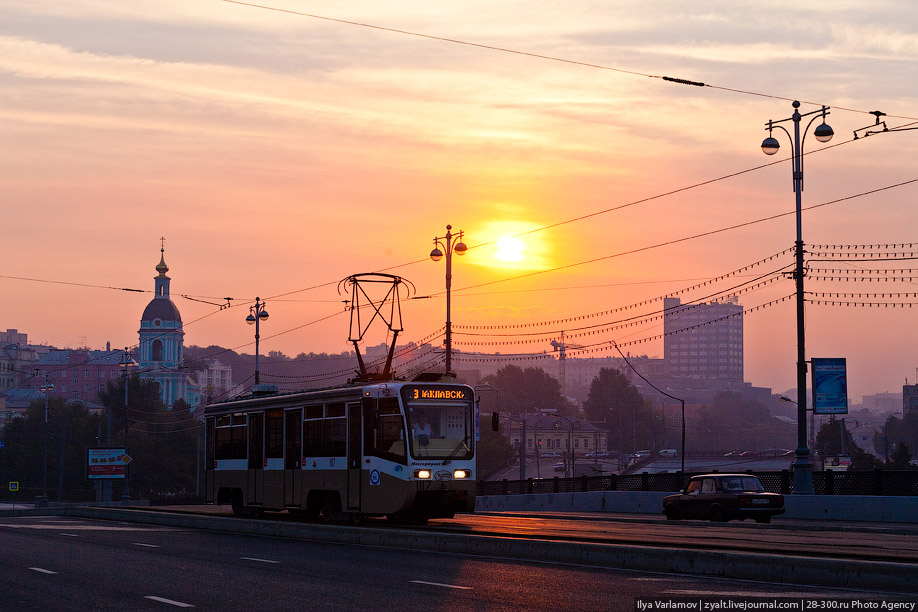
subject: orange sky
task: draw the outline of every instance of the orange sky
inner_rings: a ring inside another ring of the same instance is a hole
[[[790,117],[792,98],[830,106],[834,149],[807,138],[805,207],[917,179],[918,130],[850,141],[854,130],[874,122],[868,111],[883,110],[890,128],[918,121],[916,14],[883,2],[751,2],[722,9],[676,2],[455,3],[269,2],[270,10],[216,0],[112,3],[0,0],[4,18],[0,28],[0,199],[4,214],[3,264],[0,268],[0,326],[26,332],[32,342],[96,348],[136,344],[140,313],[153,295],[98,287],[152,289],[162,235],[175,299],[186,324],[186,344],[217,344],[252,352],[252,331],[244,322],[249,300],[267,297],[271,317],[263,329],[262,351],[337,352],[347,349],[348,322],[335,286],[347,275],[391,268],[415,285],[418,295],[439,297],[404,302],[404,341],[423,338],[444,324],[444,265],[426,257],[447,224],[464,231],[470,252],[454,262],[453,322],[467,325],[521,325],[576,317],[650,300],[741,268],[794,245],[793,215],[658,248],[647,248],[794,210],[789,161],[618,210],[619,206],[760,166],[790,153],[786,136],[775,159],[760,152],[766,120]],[[850,397],[899,389],[918,367],[918,308],[807,306],[807,356],[848,358]],[[914,206],[918,185],[914,183],[804,212],[803,235],[807,245],[918,243]],[[792,301],[745,315],[745,379],[781,392],[795,385],[795,321]],[[661,326],[652,324],[580,340],[584,344],[615,339],[634,354],[662,355]],[[918,292],[915,281],[846,283],[809,281],[809,292]],[[790,280],[739,296],[747,309],[793,293]],[[551,351],[548,332],[540,343],[484,348],[504,352]],[[399,30],[562,59],[566,62],[378,29]],[[588,217],[525,235],[499,253],[493,240]],[[663,81],[661,75],[703,82],[714,87],[694,87]],[[223,310],[182,295],[214,303],[233,296],[236,308]],[[853,300],[918,304],[918,297]],[[709,295],[702,287],[682,296],[687,300]],[[534,328],[555,333],[575,322]],[[726,282],[746,282],[764,266]],[[370,28],[315,16],[379,26]]]

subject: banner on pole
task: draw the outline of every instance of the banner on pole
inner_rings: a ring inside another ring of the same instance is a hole
[[[814,414],[848,414],[846,362],[846,358],[812,358],[812,367],[813,409]]]

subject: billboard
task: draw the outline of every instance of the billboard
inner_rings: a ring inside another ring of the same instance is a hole
[[[847,393],[846,358],[812,358],[812,367],[813,409],[814,414],[848,414]]]
[[[127,474],[127,466],[131,459],[127,453],[127,449],[123,447],[88,447],[87,452],[87,478],[91,480],[100,479],[125,479]]]

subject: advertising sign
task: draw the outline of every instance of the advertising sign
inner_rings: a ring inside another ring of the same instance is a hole
[[[813,409],[814,414],[848,414],[847,393],[846,358],[812,358],[812,365]]]
[[[98,479],[126,479],[127,465],[131,460],[124,447],[89,447],[87,451],[87,478],[91,480]]]

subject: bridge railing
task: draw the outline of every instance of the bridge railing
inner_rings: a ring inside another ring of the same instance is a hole
[[[716,472],[647,473],[620,475],[582,476],[567,478],[558,477],[541,479],[486,481],[478,483],[478,495],[510,495],[548,493],[564,493],[598,491],[642,491],[675,492],[683,488],[692,475]],[[813,471],[814,492],[819,495],[918,496],[918,471],[881,470],[867,471],[827,471]],[[765,489],[771,492],[789,494],[793,492],[793,473],[789,470],[758,472],[749,470],[744,472],[758,477]]]

